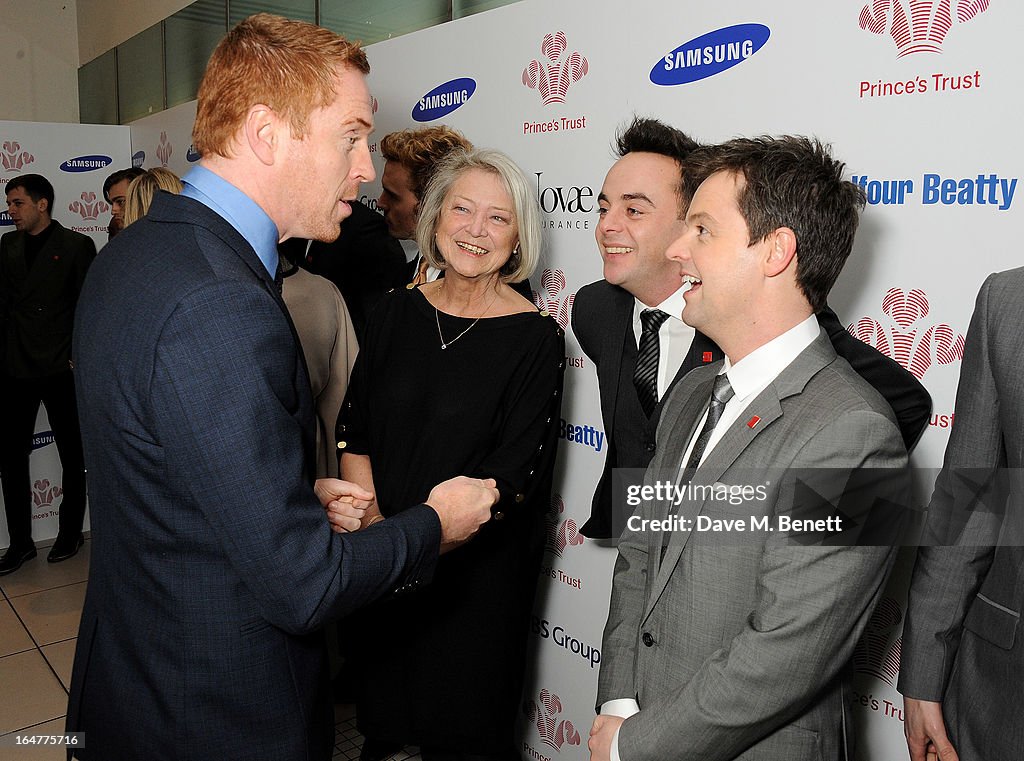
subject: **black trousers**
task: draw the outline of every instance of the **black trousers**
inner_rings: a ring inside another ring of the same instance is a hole
[[[86,476],[72,370],[67,371],[43,378],[23,379],[0,375],[0,416],[4,421],[0,429],[0,473],[8,531],[12,546],[29,544],[32,540],[31,527],[34,504],[29,465],[34,425],[40,403],[45,406],[63,469],[62,485],[63,495],[59,511],[59,534],[72,535],[81,532],[86,504]]]

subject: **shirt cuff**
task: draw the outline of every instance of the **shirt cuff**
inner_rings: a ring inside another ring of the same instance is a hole
[[[600,712],[603,715],[611,715],[618,716],[625,719],[639,713],[640,709],[636,699],[614,699],[605,702],[601,705]]]
[[[601,706],[600,713],[603,715],[614,715],[626,719],[640,712],[636,699],[615,699],[606,702]],[[619,733],[621,729],[621,725],[616,730],[612,739],[609,756],[611,761],[621,761],[618,748]]]

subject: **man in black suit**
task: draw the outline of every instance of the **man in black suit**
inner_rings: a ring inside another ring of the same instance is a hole
[[[612,472],[616,468],[646,468],[655,454],[655,434],[663,400],[671,388],[692,369],[724,358],[715,342],[681,322],[684,288],[677,265],[664,256],[669,244],[682,234],[687,198],[684,182],[686,159],[699,145],[683,133],[657,120],[637,118],[616,137],[618,160],[609,171],[599,196],[599,219],[595,235],[604,264],[604,279],[583,287],[576,295],[572,316],[572,328],[581,347],[597,368],[603,419],[608,441],[605,465],[594,495],[591,516],[580,532],[593,539],[618,537],[629,514],[623,501],[614,497]],[[828,333],[836,352],[885,397],[896,414],[907,448],[916,442],[927,422],[932,404],[928,393],[912,375],[890,359],[848,334],[830,307],[818,313],[818,322]]]
[[[337,478],[315,481],[315,423],[308,373],[281,291],[277,244],[291,237],[333,240],[361,184],[374,178],[367,137],[374,128],[364,51],[329,30],[260,13],[237,25],[215,49],[199,89],[194,141],[203,159],[184,177],[181,195],[158,193],[146,217],[128,226],[96,261],[81,295],[73,346],[90,491],[94,543],[69,695],[67,729],[89,737],[77,758],[125,761],[149,757],[326,761],[332,756],[334,732],[322,625],[374,599],[429,582],[440,550],[469,538],[490,516],[498,495],[493,481],[456,478],[434,488],[425,503],[356,533],[333,533],[322,507],[353,508],[335,525],[355,529],[371,494]]]
[[[382,296],[390,289],[403,286],[408,282],[406,257],[399,242],[389,235],[387,226],[381,215],[355,199],[351,204],[352,214],[344,220],[338,240],[328,243],[295,238],[282,244],[279,249],[284,256],[310,272],[330,280],[339,290],[347,306],[355,334],[361,336],[368,316]]]
[[[29,460],[35,421],[40,403],[44,404],[63,467],[63,498],[59,509],[59,534],[48,556],[49,562],[59,562],[75,555],[81,545],[86,498],[85,471],[71,363],[72,328],[76,305],[86,272],[97,252],[91,238],[67,229],[51,218],[55,189],[42,175],[29,174],[10,179],[5,188],[8,212],[17,229],[0,237],[0,407],[4,421],[0,429],[0,469],[10,546],[0,561],[0,575],[11,573],[36,554],[31,528],[32,508]]]

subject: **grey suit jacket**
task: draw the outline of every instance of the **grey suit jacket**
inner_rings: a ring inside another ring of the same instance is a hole
[[[890,546],[800,546],[776,533],[758,531],[729,535],[674,531],[662,560],[660,532],[627,530],[618,548],[597,702],[636,696],[641,710],[622,725],[618,745],[623,761],[744,759],[813,760],[843,758],[844,737],[849,733],[841,673],[882,591],[895,554]],[[683,518],[748,519],[753,515],[775,517],[793,510],[801,499],[787,479],[776,477],[781,469],[799,469],[821,495],[835,501],[849,474],[860,468],[893,468],[891,481],[903,483],[907,453],[890,407],[835,353],[824,332],[752,402],[712,450],[694,476],[693,485],[766,483],[764,500],[735,505],[712,499],[683,501],[676,514]],[[657,432],[657,453],[647,472],[647,479],[671,477],[705,408],[719,363],[692,371],[668,396]],[[641,517],[665,517],[669,506],[649,501],[639,507]]]
[[[1024,635],[1019,622],[1024,605],[1024,548],[1021,540],[1024,515],[1020,469],[1024,466],[1024,375],[1021,370],[1024,353],[1024,268],[991,275],[981,288],[967,337],[955,407],[955,420],[930,506],[925,545],[919,550],[911,584],[898,687],[905,696],[942,702],[948,733],[962,761],[1019,758],[1024,748],[1024,724],[1021,720],[1021,706],[1024,702]]]

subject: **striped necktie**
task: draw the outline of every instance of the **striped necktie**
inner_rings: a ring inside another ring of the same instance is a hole
[[[646,416],[650,417],[658,401],[658,390],[657,386],[659,357],[659,329],[669,315],[659,309],[651,308],[642,311],[640,316],[642,328],[633,378],[639,400]]]

